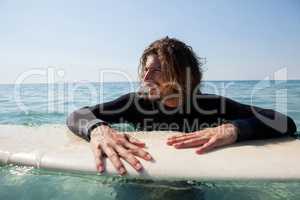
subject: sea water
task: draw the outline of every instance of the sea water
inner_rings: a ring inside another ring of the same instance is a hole
[[[93,175],[86,175],[46,170],[20,166],[5,165],[0,167],[0,199],[61,199],[65,200],[72,199],[185,199],[291,199],[297,199],[300,195],[300,181],[283,181],[279,182],[269,181],[196,181],[191,180],[183,181],[160,181],[137,179],[129,179],[121,177],[105,177]],[[65,124],[66,117],[70,112],[83,106],[95,104],[112,100],[123,94],[137,90],[139,83],[128,83],[124,82],[114,83],[96,83],[79,82],[75,83],[35,84],[12,85],[14,84],[0,85],[0,124],[32,126],[40,126],[46,124]],[[300,81],[293,80],[289,81],[207,81],[202,84],[201,89],[203,93],[212,93],[228,97],[243,103],[274,109],[292,117],[299,128],[300,122]],[[122,128],[115,124],[115,128]]]

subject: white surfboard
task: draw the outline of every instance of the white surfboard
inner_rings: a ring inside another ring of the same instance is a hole
[[[300,180],[300,167],[299,163],[300,147],[300,140],[289,138],[261,141],[255,141],[236,144],[229,147],[219,149],[203,155],[196,155],[194,149],[184,149],[178,150],[166,145],[166,138],[175,132],[140,132],[136,137],[146,142],[148,150],[153,156],[156,162],[149,162],[141,160],[144,167],[143,173],[138,173],[124,161],[129,176],[137,176],[145,178],[161,179],[226,180],[244,180],[253,179],[257,180],[262,179],[267,180]],[[64,125],[51,125],[36,127],[31,127],[12,125],[0,125],[0,162],[3,164],[11,164],[33,166],[38,168],[42,168],[60,170],[77,171],[83,173],[91,173],[96,172],[93,155],[87,142],[74,135]],[[110,162],[106,162],[106,174],[116,174],[116,171]]]

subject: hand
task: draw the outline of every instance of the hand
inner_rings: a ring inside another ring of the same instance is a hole
[[[136,157],[142,158],[148,161],[152,160],[152,156],[148,153],[142,149],[146,144],[138,140],[127,134],[120,134],[116,131],[108,126],[102,125],[92,130],[90,144],[95,157],[96,167],[97,171],[101,173],[105,170],[103,159],[104,155],[106,155],[120,175],[126,174],[126,170],[120,158],[122,158],[130,164],[134,168],[138,171],[142,170],[142,165]]]
[[[169,145],[171,145],[178,149],[185,148],[191,148],[196,147],[196,153],[198,154],[202,154],[213,149],[217,147],[223,146],[235,143],[237,139],[237,129],[233,124],[227,123],[214,128],[209,128],[191,133],[186,134],[182,134],[174,136],[168,138],[167,143]]]

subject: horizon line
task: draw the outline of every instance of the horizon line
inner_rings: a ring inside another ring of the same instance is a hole
[[[0,83],[0,85],[21,85],[38,84],[66,84],[83,83],[137,83],[140,81],[102,81],[104,82],[98,81],[87,81],[84,80],[80,81],[74,81],[58,82],[60,81],[49,83],[45,82],[41,82],[23,83],[19,84],[13,83]],[[209,80],[203,80],[200,82],[220,82],[237,81],[300,81],[300,79],[286,79],[288,80],[280,79],[242,79],[211,79]]]

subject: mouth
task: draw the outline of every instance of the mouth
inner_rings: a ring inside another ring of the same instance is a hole
[[[153,82],[143,82],[140,87],[138,91],[139,94],[145,97],[154,98],[159,98],[159,88],[157,83]]]
[[[158,83],[157,83],[153,81],[146,81],[142,83],[143,86],[152,87],[158,86]]]

